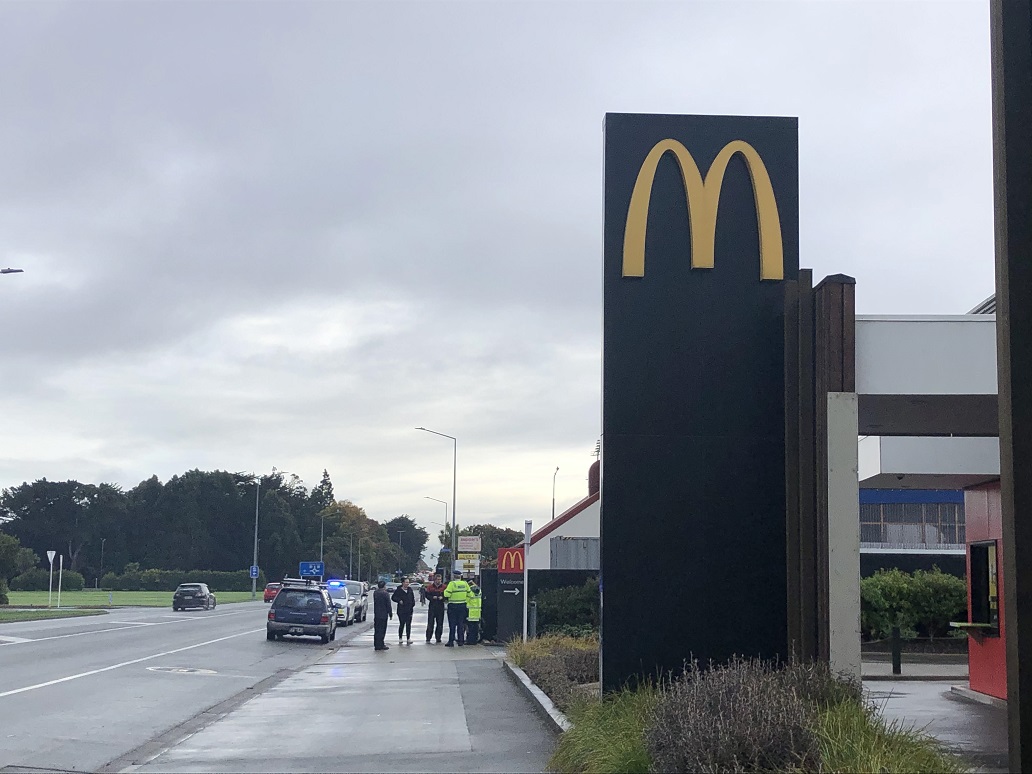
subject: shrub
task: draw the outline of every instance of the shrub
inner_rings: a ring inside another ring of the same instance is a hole
[[[11,590],[20,591],[36,591],[40,590],[45,591],[49,588],[50,576],[49,571],[39,568],[32,568],[12,579],[10,583]],[[56,572],[55,574],[55,587],[56,585]]]
[[[248,570],[233,571],[181,570],[140,569],[138,564],[133,563],[126,566],[126,571],[120,576],[108,572],[101,580],[102,587],[109,590],[140,591],[172,591],[182,583],[207,583],[213,591],[250,591],[251,581]],[[264,573],[260,573],[256,583],[260,588],[266,584]]]
[[[820,771],[820,741],[810,726],[814,704],[792,690],[792,681],[768,663],[754,660],[735,659],[729,664],[703,671],[693,663],[682,676],[671,681],[653,710],[645,729],[645,743],[655,771],[736,772],[778,772],[798,770]]]
[[[0,605],[9,605],[8,588],[6,581],[2,578],[0,578]]]
[[[967,586],[965,581],[955,576],[942,572],[937,566],[930,572],[918,570],[914,574],[914,597],[912,604],[914,618],[929,638],[950,634],[949,621],[966,620],[967,600]]]
[[[640,774],[649,771],[650,759],[644,743],[644,729],[646,720],[659,697],[659,690],[653,685],[643,685],[635,691],[625,690],[598,700],[579,699],[570,707],[569,716],[573,726],[559,738],[549,764],[548,770],[578,774],[615,774],[619,773]]]
[[[540,633],[549,633],[572,627],[576,630],[598,630],[600,622],[600,597],[598,578],[589,578],[583,585],[557,588],[538,592],[535,598],[537,605],[537,628]]]
[[[914,613],[913,602],[916,596],[913,576],[896,568],[888,570],[880,570],[873,575],[861,580],[861,628],[872,637],[883,638],[890,636],[893,627],[899,627],[904,638],[909,639],[916,637],[916,621]]]
[[[942,636],[948,633],[950,620],[966,620],[967,590],[963,579],[941,572],[937,567],[930,572],[918,570],[912,575],[896,569],[881,570],[861,581],[861,624],[864,634],[875,639],[890,637],[893,626],[898,626],[904,639],[913,639],[921,633],[928,637]]]

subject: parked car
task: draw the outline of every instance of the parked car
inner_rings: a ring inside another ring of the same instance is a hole
[[[204,583],[188,583],[179,585],[173,594],[172,608],[174,612],[192,607],[202,608],[206,610],[215,608],[217,603],[215,594]]]
[[[281,587],[282,584],[278,583],[268,583],[265,588],[264,593],[264,602],[268,603],[273,600]]]
[[[352,597],[356,599],[354,617],[355,622],[365,621],[368,613],[370,597],[367,584],[361,581],[354,581],[350,580],[345,582]]]
[[[285,636],[318,636],[324,644],[334,639],[338,621],[338,612],[326,589],[311,581],[284,579],[282,586],[276,595],[267,616],[267,640],[281,639]]]
[[[356,611],[357,598],[351,596],[349,588],[343,580],[331,580],[326,584],[329,595],[338,613],[338,625],[349,626],[357,620]]]

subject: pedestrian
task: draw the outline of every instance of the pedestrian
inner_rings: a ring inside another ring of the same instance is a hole
[[[471,580],[470,585],[471,595],[467,601],[467,630],[465,639],[466,645],[476,645],[480,640],[480,634],[479,627],[481,618],[482,604],[481,590],[475,582]]]
[[[397,610],[399,621],[399,645],[403,643],[403,640],[407,640],[407,644],[412,645],[411,632],[411,623],[415,605],[414,593],[409,584],[409,579],[404,577],[401,584],[395,591],[391,599],[397,604]]]
[[[388,620],[393,618],[391,599],[385,588],[385,581],[380,580],[373,595],[374,607],[374,650],[384,651],[390,648],[385,642]]]
[[[445,647],[451,647],[456,644],[460,647],[464,645],[464,633],[467,610],[467,600],[470,594],[470,588],[466,581],[459,574],[450,581],[444,592],[444,596],[448,604],[447,606],[449,625],[449,640]]]
[[[444,593],[446,589],[442,575],[438,573],[434,577],[432,582],[421,589],[421,595],[424,599],[424,604],[428,604],[428,620],[426,632],[426,641],[428,645],[435,636],[436,643],[441,644],[445,610],[445,600]]]

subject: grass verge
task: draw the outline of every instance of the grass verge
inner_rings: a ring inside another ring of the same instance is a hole
[[[578,774],[596,773],[601,774],[643,774],[650,770],[650,757],[645,749],[644,738],[645,724],[659,695],[658,689],[643,686],[636,691],[625,690],[600,700],[581,699],[573,703],[568,712],[573,727],[560,736],[548,766],[550,771]]]
[[[103,615],[104,611],[96,610],[6,610],[0,609],[0,624],[23,621],[30,621],[98,615]]]
[[[80,591],[61,591],[61,607],[98,608],[132,606],[157,607],[171,607],[172,591],[109,591],[87,589]],[[48,606],[48,591],[10,591],[8,594],[10,607],[39,607],[44,608]],[[215,591],[218,604],[247,601],[251,599],[250,591]],[[57,602],[56,589],[52,598],[55,606]],[[257,599],[263,598],[260,589]]]
[[[832,706],[817,715],[815,728],[819,739],[824,772],[912,772],[916,774],[958,774],[967,770],[957,758],[946,750],[938,741],[923,733],[899,722],[887,723],[873,709],[848,700]]]

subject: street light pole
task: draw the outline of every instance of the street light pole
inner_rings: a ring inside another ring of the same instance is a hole
[[[552,505],[552,518],[554,521],[555,515],[555,497],[556,477],[560,467],[557,466],[553,475]]]
[[[402,544],[402,535],[405,530],[397,530],[399,537],[399,551],[402,555],[399,561],[404,561],[403,551]],[[399,572],[401,569],[399,567]]]
[[[258,562],[258,526],[259,506],[260,484],[261,478],[257,475],[256,480],[255,520],[254,525],[253,559],[252,566],[257,566]],[[256,599],[256,594],[257,578],[253,576],[252,581],[251,597],[252,601]]]
[[[324,530],[325,517],[323,512],[321,512],[320,531],[320,563],[323,563]]]
[[[0,270],[0,274],[4,274],[23,273],[24,270],[15,268],[5,268]]]
[[[457,472],[457,439],[452,436],[425,428],[420,426],[417,430],[425,431],[434,434],[451,439],[453,442],[453,479],[452,516],[452,528],[451,567],[448,578],[453,577],[457,551],[456,508]]]
[[[104,545],[106,541],[106,538],[101,538],[101,552],[100,567],[100,571],[99,575],[103,578],[104,549]]]

